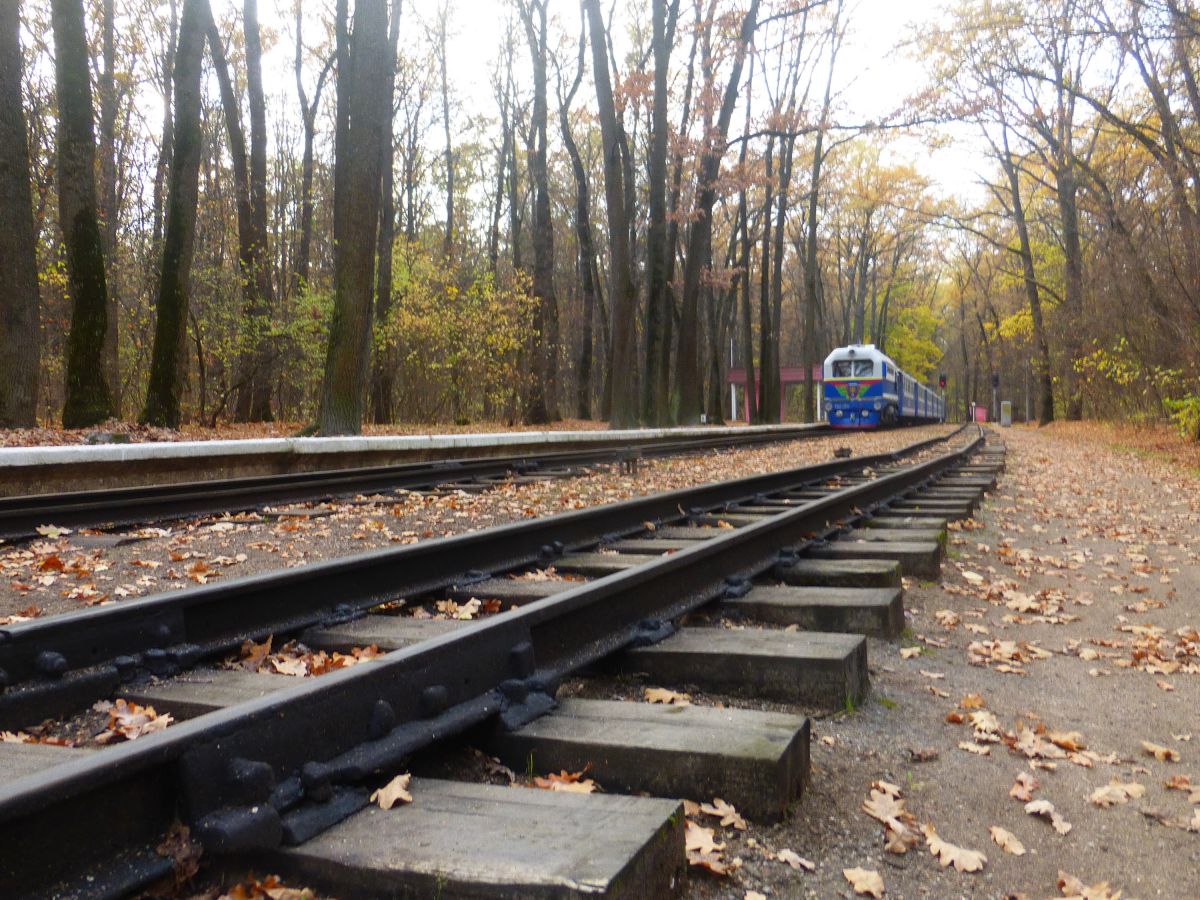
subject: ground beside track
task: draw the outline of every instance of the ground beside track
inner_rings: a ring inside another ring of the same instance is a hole
[[[812,785],[786,823],[742,832],[717,828],[743,866],[733,879],[691,878],[690,898],[744,898],[750,890],[774,897],[851,897],[842,869],[858,866],[881,874],[889,898],[1057,897],[1060,870],[1092,886],[1105,881],[1125,898],[1194,898],[1200,896],[1200,829],[1200,791],[1169,790],[1164,784],[1175,775],[1200,785],[1200,647],[1186,641],[1200,624],[1200,474],[1144,450],[1139,455],[1113,446],[1113,432],[1068,427],[1055,430],[1005,429],[1009,467],[996,494],[977,515],[984,528],[955,530],[940,584],[913,584],[906,595],[912,633],[900,645],[921,648],[921,655],[904,660],[897,644],[871,641],[872,697],[861,709],[818,721],[814,730]],[[942,840],[986,854],[987,865],[975,874],[942,868],[922,843],[902,856],[884,852],[884,828],[860,809],[878,778],[899,786],[915,822],[932,824]],[[1053,655],[1020,664],[1023,675],[970,664],[968,644],[991,639],[1035,644]],[[971,725],[945,722],[966,694],[978,694],[997,720],[1001,739],[982,757],[957,746],[974,740]],[[1020,723],[1097,755],[1033,760],[1005,745]],[[1073,827],[1064,837],[1008,795],[1020,771],[1037,778],[1033,799],[1046,799]],[[1088,798],[1113,780],[1143,785],[1145,795],[1107,809]],[[1010,830],[1027,849],[1024,856],[1008,855],[988,837],[991,825]],[[818,864],[815,873],[796,871],[769,856],[785,847]],[[1136,625],[1162,629],[1161,658],[1141,654],[1153,639],[1125,629]],[[1142,749],[1143,740],[1174,750],[1180,761],[1161,762]],[[1193,670],[1154,671],[1175,662]]]

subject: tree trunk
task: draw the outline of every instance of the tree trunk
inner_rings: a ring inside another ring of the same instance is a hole
[[[1036,375],[1039,387],[1039,425],[1045,425],[1054,420],[1052,368],[1045,329],[1038,285],[1036,280],[1029,234],[1019,185],[1018,170],[1009,150],[1007,132],[1003,130],[1003,152],[1000,160],[1007,176],[1012,203],[1012,212],[1019,239],[1019,255],[1021,260],[1024,286],[1031,313],[1035,346],[1038,354]]]
[[[547,160],[547,13],[544,0],[529,0],[519,4],[531,55],[534,83],[534,96],[531,126],[534,136],[528,167],[534,190],[533,246],[534,262],[532,289],[536,303],[534,319],[527,350],[532,369],[523,418],[527,424],[542,424],[558,419],[556,380],[556,298],[554,282],[554,251]]]
[[[443,255],[447,260],[452,256],[454,240],[454,198],[455,182],[454,159],[451,126],[449,116],[449,88],[447,66],[447,27],[448,7],[444,5],[438,11],[438,39],[437,50],[440,70],[443,126],[445,143],[444,157],[446,194],[445,198],[446,220],[443,247]]]
[[[344,0],[339,0],[337,31],[339,49],[337,142],[335,151],[334,246],[334,301],[318,422],[321,435],[360,433],[370,356],[371,308],[376,244],[375,236],[380,204],[383,137],[390,115],[387,5],[385,0],[356,0],[352,33],[347,35]]]
[[[579,419],[590,419],[592,415],[593,322],[595,315],[596,288],[593,276],[595,252],[590,223],[590,190],[587,172],[570,128],[568,112],[570,104],[581,82],[585,65],[586,35],[585,31],[580,34],[579,62],[576,79],[559,109],[559,124],[563,142],[571,162],[575,188],[575,227],[578,250],[577,267],[583,304],[582,326],[577,374],[577,389],[576,408]]]
[[[647,288],[645,322],[645,361],[642,388],[642,419],[646,424],[665,425],[669,412],[659,404],[665,394],[661,382],[667,377],[663,347],[665,323],[669,316],[666,277],[666,216],[668,72],[671,48],[667,25],[667,0],[652,0],[652,44],[655,62],[652,122],[648,156],[647,180],[649,216],[646,238]]]
[[[393,273],[392,260],[395,238],[396,215],[394,193],[395,146],[393,129],[396,64],[401,8],[397,2],[393,7],[389,27],[389,73],[387,89],[387,126],[383,135],[381,164],[382,170],[381,207],[377,247],[377,272],[374,315],[377,322],[386,323],[389,316],[393,298]],[[371,394],[372,400],[372,420],[379,424],[392,422],[393,417],[394,359],[388,348],[381,348],[374,356]]]
[[[765,179],[762,215],[762,241],[759,280],[759,316],[760,320],[759,353],[762,386],[758,421],[762,423],[779,422],[779,366],[771,339],[776,327],[773,322],[770,298],[771,254],[774,217],[772,213],[773,201],[774,151],[775,141],[773,135],[768,141],[765,162]]]
[[[173,73],[175,120],[173,126],[173,145],[166,206],[166,217],[149,385],[141,420],[144,424],[177,427],[180,421],[180,364],[184,350],[198,200],[198,179],[203,137],[201,131],[201,71],[205,34],[213,20],[208,0],[185,0]]]
[[[698,424],[701,411],[703,378],[700,366],[699,306],[703,271],[709,267],[711,259],[712,212],[716,197],[716,187],[730,123],[737,97],[744,60],[756,26],[759,0],[752,0],[741,24],[736,51],[714,134],[708,136],[705,148],[701,156],[697,181],[697,198],[687,245],[679,336],[679,346],[676,364],[680,398],[679,418],[682,424]]]
[[[97,80],[100,110],[98,142],[100,187],[100,204],[104,252],[111,266],[116,257],[118,214],[115,130],[118,107],[118,96],[115,74],[115,20],[114,0],[103,0],[101,30],[103,68]],[[119,363],[117,292],[110,287],[108,298],[108,314],[104,345],[105,370],[112,397],[114,414],[119,416],[121,407],[121,381]]]
[[[1083,321],[1083,252],[1081,247],[1077,201],[1078,183],[1068,160],[1056,174],[1056,195],[1060,214],[1064,259],[1064,285],[1063,306],[1066,318],[1063,343],[1066,371],[1067,393],[1065,411],[1067,420],[1077,421],[1082,419],[1083,409],[1082,377],[1075,365],[1082,355]]]
[[[818,265],[818,216],[821,175],[824,158],[824,140],[829,120],[832,92],[832,83],[840,42],[839,28],[843,3],[839,0],[831,27],[831,52],[819,125],[815,138],[809,186],[806,222],[804,273],[804,299],[802,333],[802,366],[804,370],[803,414],[805,422],[814,423],[817,417],[815,384],[813,378],[813,369],[818,363],[818,351],[816,339],[817,317],[821,288]]]
[[[610,424],[614,427],[627,427],[637,424],[638,414],[634,375],[636,346],[635,313],[636,300],[629,245],[621,148],[620,124],[617,119],[610,76],[604,29],[598,0],[582,0],[588,16],[599,115],[601,127],[610,251],[610,292],[613,304],[609,377],[611,394]]]
[[[40,363],[39,310],[39,289],[36,257],[37,245],[33,219],[28,142],[22,95],[22,58],[19,40],[20,22],[20,4],[15,2],[0,3],[0,357],[4,362],[5,374],[0,379],[0,427],[35,427]]]
[[[334,60],[333,55],[327,59],[319,75],[311,102],[307,98],[302,77],[303,47],[302,36],[302,5],[296,4],[296,41],[294,69],[303,127],[303,144],[301,170],[300,207],[300,226],[295,268],[295,289],[308,284],[310,262],[313,213],[312,187],[314,172],[314,151],[316,116],[324,86]]]
[[[93,109],[82,0],[52,0],[51,9],[54,40],[58,111],[57,145],[59,178],[59,214],[66,256],[68,291],[73,305],[67,352],[66,385],[63,419],[64,427],[85,427],[105,421],[114,413],[104,362],[104,345],[108,316],[108,305],[102,235],[97,214]]]
[[[244,0],[243,17],[247,72],[247,88],[250,119],[250,140],[248,154],[236,98],[215,24],[210,35],[210,47],[221,84],[222,98],[238,195],[239,260],[243,299],[243,329],[249,333],[251,346],[238,356],[235,416],[236,421],[268,421],[272,418],[270,404],[272,357],[269,320],[272,303],[272,285],[270,276],[266,200],[266,137],[265,102],[262,85],[261,50],[256,0]]]

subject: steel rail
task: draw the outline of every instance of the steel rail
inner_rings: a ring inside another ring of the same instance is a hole
[[[468,565],[479,575],[534,564],[548,565],[562,552],[592,545],[607,538],[644,530],[646,522],[674,521],[693,511],[706,511],[868,467],[882,466],[950,439],[963,430],[918,442],[897,451],[694,487],[435,540],[256,575],[20,623],[0,630],[0,727],[19,728],[49,716],[69,713],[109,694],[140,670],[167,676],[203,657],[236,648],[245,640],[343,622],[384,601],[426,593],[464,582]]]
[[[416,750],[491,719],[514,727],[552,708],[555,685],[562,677],[617,650],[669,632],[663,624],[720,596],[732,586],[792,560],[814,534],[924,485],[963,460],[983,443],[982,431],[969,445],[927,461],[847,488],[638,567],[592,581],[524,607],[463,626],[451,634],[396,651],[369,664],[329,674],[250,702],[215,712],[0,787],[0,883],[19,896],[119,896],[170,870],[170,862],[153,851],[177,816],[190,824],[210,853],[245,853],[301,842],[361,807],[366,801],[365,781],[397,767]]]
[[[831,429],[809,428],[802,430],[686,439],[484,459],[472,458],[249,477],[42,494],[0,497],[0,540],[14,541],[36,538],[38,526],[50,524],[65,527],[112,527],[260,508],[279,503],[321,500],[363,493],[434,486],[460,480],[496,477],[512,473],[525,474],[553,468],[611,462],[634,450],[644,456],[660,456],[812,438],[829,434]]]

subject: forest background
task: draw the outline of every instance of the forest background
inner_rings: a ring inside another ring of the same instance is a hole
[[[725,376],[733,365],[762,380],[749,402],[754,421],[812,420],[818,412],[810,384],[782,392],[780,365],[814,366],[837,344],[873,341],[920,379],[948,376],[948,408],[961,417],[972,402],[990,404],[994,380],[1028,418],[1169,419],[1200,439],[1200,16],[1191,0],[1046,0],[929,4],[899,18],[871,0],[518,0],[485,4],[406,0],[243,0],[28,0],[0,5],[0,425],[91,427],[116,417],[158,425],[285,420],[325,433],[357,433],[363,423],[606,420],[615,425],[721,422],[730,411]]]

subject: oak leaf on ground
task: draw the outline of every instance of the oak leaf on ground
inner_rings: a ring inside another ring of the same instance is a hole
[[[999,826],[991,826],[989,830],[992,840],[1005,852],[1013,855],[1020,856],[1024,855],[1026,851],[1020,840],[1011,832]]]
[[[413,798],[409,790],[412,777],[410,773],[404,773],[396,776],[383,787],[374,791],[370,796],[370,802],[375,803],[382,809],[389,810],[398,803],[403,804],[413,803]]]
[[[877,871],[855,867],[843,869],[843,875],[850,884],[856,894],[868,896],[881,900],[885,889],[883,880]]]
[[[982,852],[967,849],[950,843],[940,838],[933,825],[927,824],[921,827],[931,854],[939,859],[942,868],[952,865],[958,872],[976,872],[982,870],[988,860]]]

